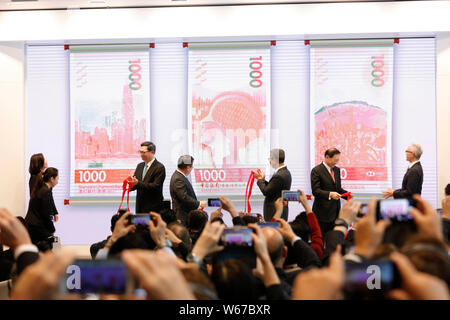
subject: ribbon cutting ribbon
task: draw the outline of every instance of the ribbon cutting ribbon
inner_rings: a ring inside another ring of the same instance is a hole
[[[246,214],[251,212],[251,208],[250,203],[249,201],[252,193],[252,190],[254,182],[255,179],[253,175],[253,171],[251,171],[250,174],[246,187],[245,198],[245,204],[244,206]]]
[[[347,197],[347,202],[349,202],[353,197],[351,192],[347,192],[340,195],[342,197]],[[307,200],[312,200],[312,195],[306,195]]]
[[[119,212],[123,203],[124,199],[125,193],[127,193],[127,211],[130,211],[129,206],[129,194],[132,187],[132,180],[125,179],[123,182],[122,190],[123,188],[123,190],[121,202],[118,209],[117,214],[119,214]]]

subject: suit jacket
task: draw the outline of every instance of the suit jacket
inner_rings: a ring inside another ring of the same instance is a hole
[[[393,197],[396,199],[401,198],[411,198],[415,194],[421,194],[423,181],[423,172],[422,167],[420,162],[416,162],[411,168],[409,168],[404,176],[402,183],[402,188],[394,191]]]
[[[323,163],[322,163],[311,169],[311,186],[314,197],[314,201],[312,210],[316,215],[318,222],[333,222],[337,217],[340,210],[340,200],[329,199],[330,192],[335,192],[342,194],[348,192],[341,187],[340,169],[336,166],[331,169],[334,171],[335,183],[331,175]]]
[[[198,209],[200,203],[197,199],[191,183],[183,174],[176,170],[173,174],[171,178],[170,185],[170,192],[172,200],[172,207],[181,223],[186,226],[187,221],[187,217],[190,211]]]
[[[56,231],[51,216],[58,214],[55,211],[55,205],[53,200],[52,191],[45,183],[36,193],[34,198],[30,199],[28,210],[25,221],[33,243],[44,240],[50,236]]]
[[[271,178],[268,182],[264,180],[258,180],[257,184],[265,198],[264,203],[264,217],[265,221],[270,221],[276,212],[274,203],[277,199],[281,197],[282,190],[290,190],[292,181],[291,175],[287,167],[283,167],[278,170]],[[287,221],[288,217],[288,207],[284,207],[281,217],[282,218]]]
[[[136,213],[149,213],[150,211],[159,212],[163,207],[163,186],[166,174],[164,165],[155,159],[143,178],[143,172],[145,165],[145,161],[138,164],[134,174],[138,180],[138,183],[130,190],[132,191],[137,190],[136,201]]]

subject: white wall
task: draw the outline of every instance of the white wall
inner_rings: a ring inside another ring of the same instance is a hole
[[[438,37],[437,46],[437,112],[437,138],[438,160],[438,186],[439,196],[438,200],[440,206],[444,194],[443,190],[448,183],[450,183],[450,35],[442,36]]]
[[[24,60],[23,51],[24,44],[20,42],[6,43],[0,43],[0,151],[0,207],[4,207],[10,210],[10,212],[16,215],[21,215],[23,211],[24,177],[24,137],[25,133],[24,122],[24,77],[23,64]]]
[[[23,41],[33,41],[37,43],[63,43],[67,40],[73,43],[84,43],[108,40],[112,42],[140,41],[167,41],[168,37],[188,40],[192,38],[231,37],[235,39],[249,36],[267,39],[282,39],[414,36],[437,36],[437,93],[439,197],[443,188],[450,180],[450,145],[448,141],[450,130],[448,123],[450,116],[450,31],[450,1],[419,2],[313,4],[297,5],[254,6],[135,9],[37,11],[27,12],[0,12],[0,146],[2,151],[0,157],[0,207],[7,207],[17,215],[25,213],[28,189],[24,181],[28,159],[24,159],[25,130],[24,99],[24,76]]]

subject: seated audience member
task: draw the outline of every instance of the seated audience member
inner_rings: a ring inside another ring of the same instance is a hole
[[[205,211],[201,210],[193,210],[189,212],[187,220],[187,228],[193,243],[194,245],[200,235],[205,225],[208,220],[208,215]]]
[[[107,239],[104,240],[91,245],[90,248],[90,252],[92,259],[96,259],[95,258],[97,254],[100,249],[104,248],[107,242],[111,236],[108,236]],[[110,229],[112,233],[114,232],[114,228],[116,223],[119,219],[124,213],[117,213],[119,214],[114,214],[111,218],[111,224]]]

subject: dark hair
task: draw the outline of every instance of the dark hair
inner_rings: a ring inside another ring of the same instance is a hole
[[[450,183],[448,184],[447,185],[445,189],[445,195],[448,196],[450,195]]]
[[[270,152],[270,157],[271,159],[276,161],[279,163],[284,163],[285,159],[285,153],[283,149],[272,149]]]
[[[230,259],[223,262],[217,263],[213,265],[213,270],[211,275],[211,279],[215,286],[220,299],[225,300],[234,300],[239,299],[241,300],[254,299],[258,298],[256,287],[256,281],[249,268],[244,262],[236,259]]]
[[[310,237],[310,230],[309,225],[307,219],[307,215],[305,211],[303,211],[295,217],[295,218],[290,224],[294,233],[306,242],[308,242],[308,241]]]
[[[149,141],[144,141],[146,142],[141,143],[141,146],[146,146],[148,151],[153,152],[151,151],[155,152],[156,151],[156,147],[155,144]]]
[[[151,236],[146,226],[138,225],[135,232],[129,233],[123,237],[122,237],[115,242],[109,250],[108,257],[118,256],[121,252],[127,249],[145,249],[152,250],[157,246],[151,237]]]
[[[219,222],[221,224],[225,224],[225,223],[221,217],[216,217],[212,219],[211,218],[211,223],[215,222]]]
[[[119,219],[127,212],[123,211],[121,212],[117,213],[119,214],[114,214],[111,218],[111,230],[113,233],[116,224]]]
[[[48,167],[42,175],[41,171],[37,176],[37,180],[31,194],[31,198],[35,198],[37,191],[45,184],[43,183],[49,182],[51,178],[56,178],[58,175],[58,169],[52,167]]]
[[[328,157],[332,158],[336,155],[340,154],[340,151],[336,148],[330,148],[325,151],[324,157],[328,156]]]
[[[42,153],[37,153],[39,154],[34,154],[31,156],[29,168],[29,172],[31,175],[35,175],[39,174],[44,166],[45,161],[44,157]]]
[[[171,223],[176,222],[177,220],[176,214],[173,210],[165,208],[159,211],[159,213],[163,221],[168,225]]]
[[[431,238],[420,235],[415,235],[399,250],[408,257],[418,271],[424,272],[437,277],[445,281],[450,288],[450,258],[447,252],[447,247],[444,242],[434,238]]]
[[[182,170],[186,169],[188,166],[192,166],[194,161],[194,159],[192,156],[188,155],[184,155],[180,156],[177,163],[177,167]]]
[[[188,249],[190,246],[190,237],[189,232],[186,227],[181,224],[177,222],[175,222],[168,225],[167,228],[171,230],[185,245]]]
[[[255,224],[259,222],[259,221],[258,217],[256,217],[249,215],[245,214],[247,215],[242,216],[242,219],[246,225],[251,224]]]
[[[192,240],[192,246],[194,246],[197,240],[200,236],[203,229],[208,220],[208,216],[206,212],[202,210],[193,210],[189,212],[187,220],[187,228],[189,232],[190,236]]]

